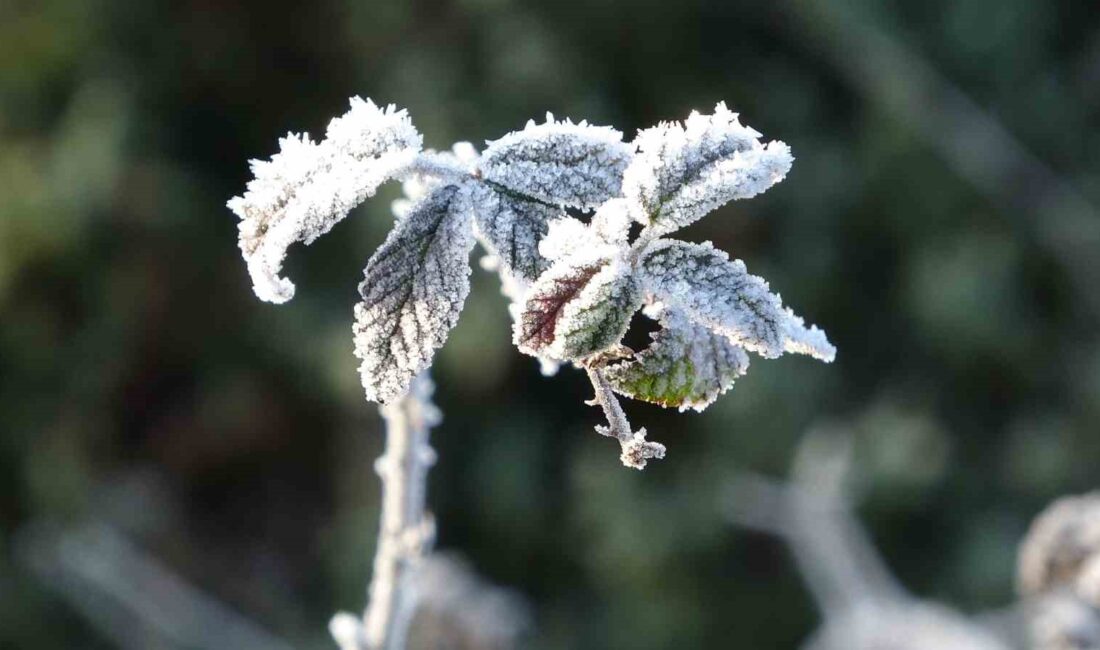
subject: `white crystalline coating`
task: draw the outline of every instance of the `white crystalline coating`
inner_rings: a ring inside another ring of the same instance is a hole
[[[578,219],[566,215],[549,222],[548,232],[539,245],[539,253],[548,260],[555,261],[563,259],[600,243],[595,238],[588,225]]]
[[[595,208],[608,199],[620,195],[622,175],[633,154],[632,146],[622,142],[622,133],[609,127],[590,126],[585,121],[578,124],[567,121],[555,122],[549,113],[545,124],[536,124],[532,121],[521,131],[513,132],[489,144],[483,153],[481,166],[484,179],[550,204],[584,208]]]
[[[741,260],[729,261],[727,253],[715,249],[708,243],[700,245],[674,240],[657,240],[647,247],[639,264],[641,279],[646,289],[664,303],[682,310],[693,320],[726,336],[733,342],[766,358],[775,358],[786,352],[806,354],[829,363],[835,358],[835,349],[828,341],[823,331],[813,326],[807,328],[803,320],[783,305],[779,296],[771,293],[767,282],[758,276],[750,275]]]
[[[777,141],[764,145],[759,140],[761,134],[739,123],[737,114],[728,110],[724,103],[718,103],[713,115],[705,116],[694,111],[684,123],[666,123],[641,131],[635,141],[638,151],[623,177],[623,194],[631,201],[635,219],[662,234],[684,227],[729,201],[755,196],[782,180],[790,169],[793,159],[786,144]]]
[[[326,131],[326,142],[339,153],[358,159],[376,157],[393,151],[412,148],[419,151],[422,144],[422,137],[413,125],[409,116],[405,110],[398,110],[392,105],[382,108],[374,104],[371,100],[353,96],[350,100],[351,109],[346,113],[331,120]]]
[[[576,359],[602,350],[617,343],[625,333],[630,317],[641,305],[642,295],[628,268],[618,259],[611,259],[583,252],[557,262],[533,284],[525,296],[522,312],[514,325],[514,342],[521,352],[561,360]]]
[[[404,112],[391,107],[382,110],[369,101],[353,98],[350,112],[331,121],[324,141],[316,144],[305,134],[298,136],[291,134],[280,140],[280,151],[268,161],[252,160],[251,166],[254,176],[243,195],[230,200],[227,205],[239,218],[239,245],[248,267],[257,296],[269,302],[283,303],[294,295],[294,284],[280,275],[287,248],[295,242],[310,243],[330,229],[385,182],[414,160],[421,147],[421,139]]]
[[[449,182],[454,182],[455,171],[461,171],[470,176],[476,173],[479,154],[470,142],[459,142],[454,144],[449,152],[439,152],[432,150],[424,150],[401,181],[403,196],[391,202],[391,211],[396,218],[402,218],[414,204],[434,188]],[[432,170],[446,173],[436,174],[425,173]]]
[[[598,257],[609,258],[619,255],[623,249],[623,245],[613,243],[603,238],[593,225],[586,224],[573,217],[563,216],[550,222],[548,232],[538,247],[541,256],[551,261],[558,261],[581,254]]]
[[[599,207],[593,216],[591,226],[593,233],[602,241],[617,247],[627,246],[632,220],[630,202],[622,198],[616,198],[607,201]]]
[[[597,255],[578,255],[557,262],[524,292],[519,313],[514,316],[513,342],[521,352],[535,356],[545,356],[548,349],[554,342],[557,326],[563,309],[568,302],[575,299],[588,283],[607,265],[609,260]]]
[[[549,261],[539,253],[540,243],[546,234],[549,222],[563,213],[560,208],[536,201],[480,183],[471,183],[467,207],[474,215],[478,236],[485,247],[498,259],[502,269],[506,274],[526,282],[532,282],[549,267]]]
[[[620,342],[627,330],[632,316],[642,305],[643,294],[625,264],[620,259],[612,259],[562,308],[552,342],[544,354],[552,359],[567,360],[579,359],[602,351]]]
[[[451,149],[451,153],[456,159],[459,162],[470,167],[471,169],[475,168],[480,156],[475,146],[471,143],[467,141],[460,141],[453,144]]]
[[[733,386],[735,380],[747,372],[749,365],[749,358],[744,349],[730,342],[728,338],[693,322],[681,312],[674,309],[647,310],[647,315],[658,310],[662,329],[652,336],[652,344],[629,360],[606,368],[605,374],[614,391],[625,396],[669,407],[676,407],[682,412],[689,409],[702,411]]]
[[[435,351],[442,346],[458,318],[469,289],[470,265],[467,261],[474,242],[469,211],[451,209],[461,190],[454,184],[436,189],[415,205],[393,230],[368,263],[359,289],[363,299],[355,308],[354,338],[356,355],[362,360],[360,371],[368,400],[386,403],[404,394],[414,376],[429,365]]]
[[[539,254],[548,260],[555,261],[583,252],[598,256],[611,257],[619,255],[626,251],[630,220],[628,209],[623,199],[613,199],[608,201],[597,210],[589,225],[578,219],[564,215],[549,222],[549,230],[539,245]]]

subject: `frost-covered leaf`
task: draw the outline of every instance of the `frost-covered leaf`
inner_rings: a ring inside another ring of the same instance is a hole
[[[767,358],[777,357],[786,352],[806,354],[830,363],[835,356],[835,349],[828,341],[823,331],[812,325],[807,328],[803,320],[783,305],[779,295],[770,293],[768,284],[764,279],[749,274],[741,260],[729,261],[727,253],[714,249],[709,243],[701,245],[674,240],[657,240],[645,250],[639,266],[642,282],[659,300],[672,307],[680,309],[694,321],[729,337],[732,342]]]
[[[230,200],[227,205],[239,218],[239,245],[248,267],[257,296],[266,301],[283,303],[294,295],[294,283],[279,276],[287,248],[295,242],[310,243],[328,231],[352,209],[375,192],[377,188],[414,159],[421,147],[421,137],[403,110],[399,111],[392,106],[382,109],[368,101],[353,97],[348,113],[329,122],[326,139],[318,144],[305,135],[291,134],[280,140],[280,151],[268,161],[252,160],[251,166],[254,176],[243,195]]]
[[[624,265],[617,261],[613,261],[596,274],[577,295],[576,299],[567,303],[561,311],[553,342],[548,351],[550,357],[560,359],[579,359],[604,350],[620,342],[628,328],[631,317],[641,307],[643,295],[637,283]]]
[[[607,258],[613,257],[620,253],[623,246],[605,239],[594,224],[587,224],[573,217],[562,216],[550,222],[548,232],[539,245],[539,251],[542,257],[553,262],[579,255],[584,255]]]
[[[620,261],[596,256],[580,254],[558,262],[533,285],[526,296],[523,310],[515,324],[514,341],[522,352],[564,360],[581,358],[600,351],[617,343],[625,333],[631,316],[640,307],[642,296],[637,284]]]
[[[628,244],[630,228],[632,221],[629,201],[622,198],[617,198],[606,201],[596,211],[591,220],[591,229],[596,237],[607,244],[622,248]]]
[[[587,209],[594,208],[620,193],[623,172],[630,160],[634,148],[622,142],[622,133],[611,128],[592,126],[584,122],[575,125],[571,121],[556,122],[549,113],[545,124],[535,124],[532,120],[522,131],[514,132],[488,144],[483,154],[482,173],[488,181],[548,203]]]
[[[499,188],[480,183],[471,183],[469,207],[474,213],[478,232],[486,247],[499,261],[504,271],[525,282],[534,282],[549,266],[549,262],[539,252],[539,244],[546,234],[549,222],[563,213],[560,208]]]
[[[460,190],[456,185],[447,185],[433,191],[419,202],[403,217],[367,264],[359,289],[363,300],[356,305],[354,330],[356,354],[362,361],[360,371],[368,399],[384,403],[402,395],[415,375],[429,365],[435,351],[442,346],[458,318],[469,289],[469,255],[474,243],[469,211],[451,209]]]
[[[763,145],[759,139],[761,134],[739,123],[737,115],[720,102],[713,115],[705,116],[694,111],[684,123],[664,123],[639,133],[635,141],[638,151],[623,177],[623,193],[641,211],[634,215],[637,220],[662,234],[684,227],[729,201],[755,196],[783,179],[794,161],[786,144],[776,141]]]
[[[679,311],[666,309],[660,315],[662,329],[653,335],[653,343],[628,361],[605,368],[604,373],[613,389],[622,395],[668,407],[675,407],[682,411],[689,409],[702,411],[733,385],[735,379],[745,374],[749,365],[749,359],[744,349],[730,342],[728,338],[692,322]]]
[[[399,219],[408,213],[409,209],[433,189],[442,185],[456,182],[453,171],[462,171],[472,177],[476,174],[479,154],[470,142],[456,142],[449,151],[437,151],[429,149],[422,151],[418,157],[415,165],[408,170],[412,173],[404,174],[401,181],[402,197],[391,202],[391,211],[394,217]]]

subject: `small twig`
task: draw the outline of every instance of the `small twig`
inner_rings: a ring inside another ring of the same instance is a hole
[[[385,453],[376,461],[375,468],[382,482],[382,505],[380,529],[369,592],[369,604],[361,620],[348,613],[337,614],[330,623],[330,631],[342,650],[403,650],[416,603],[415,572],[434,542],[434,521],[426,509],[427,473],[435,461],[435,454],[429,444],[429,430],[440,421],[439,411],[431,401],[432,383],[426,373],[414,379],[408,392],[402,399],[379,408],[387,427]]]
[[[641,470],[645,468],[650,458],[663,459],[667,449],[660,443],[646,441],[646,431],[644,427],[635,432],[633,432],[623,410],[602,371],[596,368],[588,367],[586,371],[595,391],[595,397],[587,404],[601,407],[608,421],[608,426],[598,425],[595,430],[602,435],[614,438],[620,442],[622,449],[621,460],[625,466]]]
[[[831,615],[852,609],[861,603],[908,602],[909,596],[890,571],[870,539],[867,532],[853,514],[843,486],[850,463],[850,442],[842,436],[829,435],[823,430],[806,435],[797,453],[791,483],[783,483],[747,471],[735,477],[727,492],[726,511],[733,520],[741,525],[774,534],[786,540],[792,549],[796,562],[821,610]]]

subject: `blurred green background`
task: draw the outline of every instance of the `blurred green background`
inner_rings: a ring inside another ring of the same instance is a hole
[[[353,93],[406,107],[431,147],[495,138],[546,112],[635,130],[725,101],[751,126],[791,145],[797,160],[787,180],[758,199],[729,205],[682,233],[740,256],[802,314],[828,331],[840,354],[831,367],[797,356],[761,362],[706,414],[681,414],[628,402],[633,421],[670,450],[642,474],[620,467],[615,444],[591,432],[600,419],[582,374],[567,369],[550,381],[509,345],[509,322],[495,277],[478,271],[463,318],[434,366],[445,423],[432,437],[441,457],[430,483],[442,548],[460,551],[491,581],[517,588],[533,606],[532,648],[796,648],[818,617],[782,544],[732,527],[721,515],[722,486],[741,467],[782,477],[806,428],[827,421],[854,433],[863,518],[891,567],[913,591],[971,612],[1012,602],[1015,547],[1032,516],[1055,495],[1097,487],[1100,471],[1100,3],[1038,0],[545,1],[0,0],[0,648],[110,648],[113,641],[25,566],[19,541],[32,527],[107,520],[193,584],[302,648],[330,648],[324,625],[333,611],[361,606],[377,524],[378,485],[370,466],[382,443],[377,411],[363,400],[351,344],[351,314],[362,267],[389,227],[390,188],[312,246],[292,248],[288,271],[298,284],[298,298],[279,308],[254,299],[236,244],[236,222],[223,203],[245,187],[249,158],[267,158],[287,130],[319,133]]]

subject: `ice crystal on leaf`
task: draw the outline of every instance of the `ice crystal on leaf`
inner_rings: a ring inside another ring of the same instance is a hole
[[[653,341],[650,346],[623,363],[608,366],[605,373],[612,388],[618,393],[628,397],[678,409],[702,411],[733,385],[734,380],[746,373],[749,366],[749,359],[744,349],[730,342],[728,338],[694,323],[679,310],[663,308],[658,313],[662,329],[652,335]]]
[[[783,179],[793,159],[782,142],[765,143],[721,103],[710,116],[693,113],[683,123],[660,123],[627,144],[613,128],[548,119],[493,141],[480,154],[470,143],[459,143],[449,151],[422,151],[421,138],[405,112],[353,97],[348,113],[331,121],[323,141],[292,135],[280,140],[280,151],[268,161],[253,161],[254,180],[228,205],[240,218],[240,246],[259,298],[282,303],[293,295],[294,285],[279,275],[288,246],[296,242],[311,243],[389,179],[401,181],[405,197],[394,202],[395,228],[367,264],[355,313],[354,341],[367,398],[385,404],[405,394],[415,374],[427,367],[455,324],[469,289],[469,254],[476,240],[488,251],[481,266],[498,272],[514,321],[513,339],[519,350],[537,357],[548,372],[567,362],[586,370],[609,424],[596,430],[621,442],[623,463],[638,468],[666,453],[664,447],[631,428],[615,394],[677,408],[703,410],[748,370],[747,350],[769,358],[793,351],[831,362],[836,352],[821,330],[807,325],[770,292],[768,284],[710,245],[660,238],[695,221],[727,201],[754,196]],[[632,316],[643,308],[662,323],[649,348],[635,352],[621,345]],[[585,221],[566,214],[566,208],[595,211]]]
[[[761,143],[759,132],[739,124],[738,116],[719,103],[713,115],[707,116],[693,112],[684,123],[664,123],[641,132],[635,142],[639,151],[624,175],[623,188],[626,198],[631,201],[636,220],[652,228],[655,234],[665,234],[688,225],[730,200],[754,197],[783,179],[794,161],[788,147],[782,142]]]
[[[269,302],[282,303],[294,296],[293,282],[279,276],[287,247],[296,242],[311,243],[345,217],[351,209],[373,194],[381,184],[393,177],[414,159],[421,147],[421,138],[404,111],[389,107],[381,109],[369,101],[353,98],[349,112],[330,121],[325,140],[315,144],[305,133],[299,136],[292,134],[280,140],[280,151],[268,161],[253,160],[251,165],[255,178],[249,183],[246,193],[229,201],[228,207],[240,217],[239,244],[247,263],[257,296]]]
[[[524,282],[533,282],[548,267],[548,263],[539,253],[539,243],[546,234],[549,222],[561,214],[560,208],[500,188],[474,183],[471,188],[470,208],[475,216],[478,235],[485,246],[498,260],[505,272]]]
[[[486,180],[550,204],[593,209],[621,192],[622,173],[632,156],[632,147],[622,142],[622,133],[611,128],[592,126],[583,121],[576,125],[569,121],[555,122],[551,114],[547,114],[547,122],[540,125],[530,121],[524,130],[511,133],[489,144],[483,155],[482,169]]]
[[[642,305],[642,295],[636,282],[626,266],[616,259],[609,259],[583,252],[579,252],[558,263],[534,284],[527,295],[523,311],[515,326],[515,342],[521,351],[542,355],[557,360],[577,360],[602,351],[618,343],[626,332],[631,317]]]
[[[814,326],[806,327],[803,320],[783,305],[778,295],[770,293],[768,283],[760,277],[749,274],[741,260],[730,261],[727,254],[712,247],[709,243],[700,245],[673,240],[658,240],[650,245],[643,253],[639,268],[644,286],[661,300],[684,311],[693,321],[729,337],[731,341],[766,358],[775,358],[786,352],[806,354],[830,363],[835,356],[835,349],[827,340],[823,332]]]
[[[578,255],[556,266],[540,278],[525,295],[522,314],[515,323],[513,341],[521,351],[536,355],[543,354],[553,346],[557,338],[557,329],[566,307],[577,301],[588,286],[609,264],[609,260],[596,256]]]
[[[362,359],[361,372],[368,399],[384,403],[404,394],[414,376],[429,365],[435,350],[442,346],[457,321],[469,289],[469,255],[474,243],[467,212],[452,209],[460,189],[452,184],[435,190],[411,209],[400,221],[368,263],[360,287],[362,302],[356,306],[354,332],[356,354]]]

